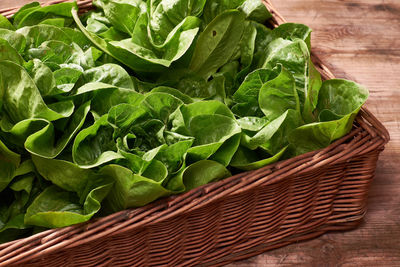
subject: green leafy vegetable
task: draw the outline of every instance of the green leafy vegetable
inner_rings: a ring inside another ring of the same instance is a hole
[[[311,61],[311,29],[302,24],[286,23],[272,30],[263,25],[271,16],[261,0],[93,0],[95,9],[79,16],[76,3],[62,3],[43,7],[37,2],[25,5],[10,20],[0,17],[0,199],[0,243],[33,234],[35,227],[55,228],[85,222],[96,216],[148,204],[157,199],[184,192],[225,178],[242,170],[254,170],[275,162],[324,147],[348,133],[358,112],[367,99],[369,91],[354,82],[336,79],[322,82],[320,74]]]
[[[291,143],[297,154],[301,154],[326,147],[333,141],[342,137],[348,133],[351,129],[355,118],[358,112],[367,99],[369,94],[367,89],[356,83],[349,81],[337,79],[324,81],[320,91],[317,109],[319,121],[299,127],[292,132],[289,137],[289,142]]]
[[[229,11],[221,14],[212,21],[200,35],[195,48],[190,66],[190,69],[195,72],[200,76],[208,79],[210,75],[214,73],[227,62],[232,55],[236,46],[240,39],[244,29],[244,14],[237,10],[235,11]]]
[[[15,28],[10,22],[7,18],[0,14],[0,28],[3,29],[11,30],[15,30]]]
[[[6,147],[4,143],[0,141],[0,192],[3,191],[14,177],[15,172],[19,166],[20,162],[20,155],[13,152]]]

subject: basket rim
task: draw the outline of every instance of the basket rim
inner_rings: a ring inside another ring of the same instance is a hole
[[[172,217],[198,209],[211,202],[260,186],[279,182],[291,175],[306,172],[312,168],[345,162],[356,156],[365,155],[376,150],[382,150],[390,138],[388,131],[383,125],[367,108],[363,107],[357,117],[350,133],[325,148],[272,164],[257,170],[244,172],[217,182],[205,185],[185,193],[158,200],[143,207],[121,211],[102,218],[94,219],[84,223],[63,228],[51,229],[26,238],[16,240],[0,245],[0,267],[13,263],[20,263],[49,254],[62,248],[72,248],[106,236],[117,234],[138,228],[146,227]],[[269,22],[275,27],[286,22],[269,0],[262,0],[273,15]],[[312,61],[325,79],[330,79],[335,77],[329,69],[312,51]],[[77,3],[80,9],[89,9],[92,5],[92,0],[78,0]],[[0,10],[0,14],[11,17],[21,6]],[[72,2],[69,0],[58,0],[40,4],[49,5],[64,2]]]

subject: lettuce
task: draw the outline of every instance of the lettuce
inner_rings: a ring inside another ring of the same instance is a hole
[[[63,3],[45,7],[33,2],[23,7],[9,20],[0,16],[0,198],[6,200],[0,203],[0,242],[6,242],[44,228],[62,227],[87,221],[94,217],[129,208],[143,206],[157,199],[186,191],[230,176],[242,170],[253,170],[277,161],[322,148],[348,133],[358,112],[368,97],[368,90],[354,82],[337,79],[322,82],[320,75],[310,60],[310,30],[306,25],[289,23],[271,30],[262,25],[271,16],[260,0],[211,1],[201,0],[94,0],[95,9],[79,17],[75,3]]]

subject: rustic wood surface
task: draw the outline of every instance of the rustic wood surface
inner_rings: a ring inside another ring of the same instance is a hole
[[[228,267],[261,266],[290,266],[294,265],[309,266],[400,266],[400,0],[353,0],[349,1],[339,0],[272,0],[274,5],[288,21],[307,24],[314,30],[312,39],[313,51],[319,55],[337,77],[352,79],[368,87],[371,93],[367,106],[387,127],[391,135],[391,140],[379,160],[376,176],[371,188],[368,212],[362,225],[357,229],[352,231],[326,234],[317,239],[292,245],[271,251],[244,261],[233,263]],[[0,0],[0,9],[12,6],[18,6],[31,1],[27,0]]]

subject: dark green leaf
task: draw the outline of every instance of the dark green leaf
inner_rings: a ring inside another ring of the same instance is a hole
[[[15,176],[15,172],[19,166],[20,164],[20,155],[8,149],[6,145],[0,140],[0,192],[4,190]]]

